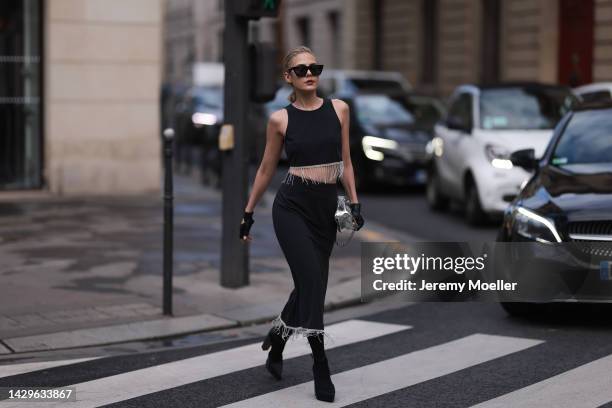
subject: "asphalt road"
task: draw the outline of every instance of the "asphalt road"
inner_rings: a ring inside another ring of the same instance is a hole
[[[378,186],[374,191],[359,194],[359,199],[362,203],[362,212],[368,217],[389,227],[398,229],[417,237],[424,241],[432,241],[459,242],[472,240],[481,241],[494,241],[496,236],[500,220],[492,220],[481,226],[475,227],[469,226],[464,220],[461,206],[455,203],[445,212],[434,212],[429,209],[426,201],[424,188],[418,187],[407,188]]]
[[[507,317],[498,305],[478,303],[420,303],[401,307],[326,325],[336,337],[335,344],[327,343],[327,354],[336,390],[336,404],[319,404],[325,406],[379,407],[467,407],[482,403],[486,406],[540,406],[595,407],[612,401],[609,370],[612,366],[612,335],[608,308],[560,310],[554,315],[536,320],[521,320]],[[291,340],[286,347],[283,379],[277,382],[264,369],[265,353],[260,348],[261,337],[211,345],[186,347],[150,352],[139,352],[104,358],[1,378],[0,387],[22,386],[59,387],[77,384],[77,398],[87,400],[70,406],[157,407],[185,407],[249,406],[267,407],[290,406],[317,406],[314,400],[310,357],[303,339]],[[347,322],[355,325],[342,328]]]

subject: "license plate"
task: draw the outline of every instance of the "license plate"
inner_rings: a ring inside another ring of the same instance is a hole
[[[612,280],[612,261],[601,261],[600,264],[600,280],[608,281]]]

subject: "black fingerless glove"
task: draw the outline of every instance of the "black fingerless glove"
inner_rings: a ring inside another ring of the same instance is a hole
[[[361,208],[361,203],[350,203],[349,206],[356,223],[356,227],[355,230],[357,231],[363,227],[364,223],[364,219],[361,214],[360,212]]]
[[[240,239],[242,240],[248,236],[251,228],[254,222],[253,217],[254,212],[244,212],[244,214],[240,224]]]

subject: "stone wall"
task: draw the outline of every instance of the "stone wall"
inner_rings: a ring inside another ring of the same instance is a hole
[[[44,103],[45,113],[44,134],[45,156],[45,177],[51,192],[61,194],[130,194],[160,191],[161,167],[159,116],[159,97],[162,63],[162,0],[46,0],[45,5],[44,34],[45,49],[44,66]]]
[[[599,82],[603,81],[612,82],[612,0],[596,0],[595,5],[595,31],[593,77],[593,82]]]

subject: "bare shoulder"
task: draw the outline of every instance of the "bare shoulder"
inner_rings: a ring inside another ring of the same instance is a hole
[[[286,109],[282,108],[280,109],[275,111],[271,113],[269,119],[272,124],[277,125],[282,125],[285,121],[286,123],[287,115]]]
[[[284,135],[286,127],[288,121],[288,117],[287,112],[285,108],[280,109],[275,111],[271,113],[269,119],[270,125],[274,128],[280,133]]]
[[[332,98],[331,101],[334,106],[338,111],[343,112],[348,111],[349,107],[347,103],[343,100],[342,99],[338,99]]]
[[[349,106],[344,100],[340,99],[336,99],[332,98],[331,100],[334,108],[339,118],[341,123],[344,124],[345,120],[344,120],[348,115],[349,110]]]

